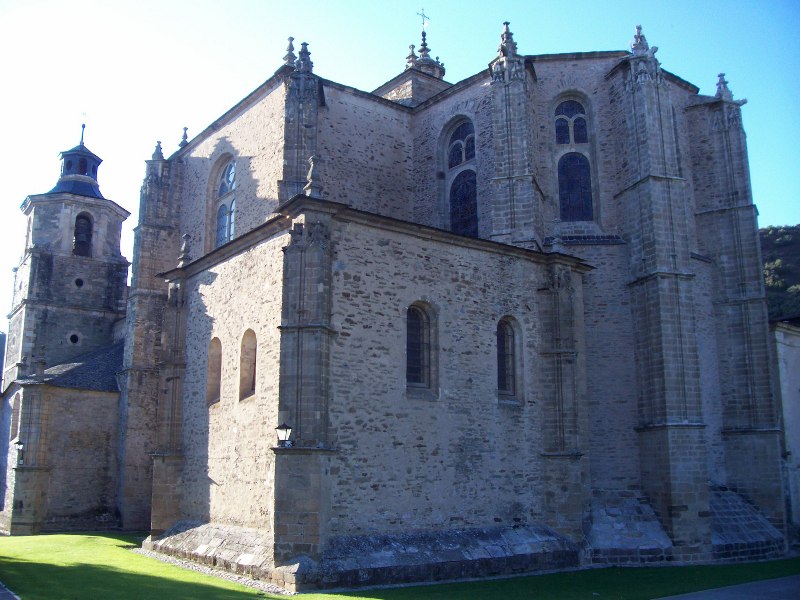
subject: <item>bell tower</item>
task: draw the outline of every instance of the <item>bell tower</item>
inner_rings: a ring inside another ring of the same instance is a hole
[[[80,144],[61,153],[61,174],[54,188],[46,193],[27,197],[20,207],[28,220],[24,254],[15,272],[15,284],[9,322],[4,380],[6,388],[18,379],[114,342],[114,325],[124,318],[128,263],[120,252],[121,225],[130,213],[101,194],[96,173],[102,161],[84,145],[82,131]]]

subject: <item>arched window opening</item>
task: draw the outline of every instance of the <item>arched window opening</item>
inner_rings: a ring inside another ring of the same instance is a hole
[[[514,396],[517,392],[516,371],[515,339],[514,330],[511,324],[506,320],[501,320],[497,326],[497,382],[498,392],[502,395]]]
[[[84,158],[80,158],[79,161],[78,174],[83,175],[88,175],[88,169],[87,160]]]
[[[559,103],[555,112],[556,119],[555,121],[556,141],[557,144],[577,144],[588,143],[588,130],[585,110],[582,104],[574,100],[569,100]]]
[[[235,209],[236,165],[235,161],[231,160],[225,165],[220,174],[215,201],[219,203],[216,211],[215,234],[215,248],[221,246],[234,238]]]
[[[13,397],[9,438],[11,442],[19,436],[21,405],[21,398],[19,392]]]
[[[422,307],[415,305],[411,305],[407,312],[406,374],[407,384],[411,386],[427,388],[431,387],[431,339],[430,320],[428,315]]]
[[[560,212],[561,221],[587,221],[593,219],[591,179],[589,160],[581,153],[568,153],[561,157],[558,163],[558,177]]]
[[[220,401],[221,389],[222,347],[220,339],[214,337],[209,344],[208,357],[206,398],[208,405]]]
[[[76,217],[74,229],[73,250],[73,254],[77,256],[91,256],[92,236],[92,219],[87,215],[82,213]]]
[[[478,237],[477,192],[477,183],[475,171],[467,170],[458,174],[453,181],[450,188],[451,230],[455,233],[468,236]]]
[[[467,121],[458,126],[451,135],[448,147],[448,168],[453,168],[469,160],[474,159],[475,153],[474,127],[471,122]]]
[[[243,336],[241,345],[239,395],[240,400],[254,394],[256,389],[256,369],[257,347],[257,339],[255,334],[252,330],[248,329]]]
[[[474,164],[476,155],[475,128],[471,121],[462,121],[450,134],[447,147],[447,178],[446,197],[449,203],[450,221],[450,230],[461,235],[477,237],[478,231],[477,184],[476,173]]]

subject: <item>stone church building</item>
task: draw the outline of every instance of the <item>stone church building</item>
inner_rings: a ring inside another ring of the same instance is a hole
[[[1,527],[12,533],[105,526],[151,531],[146,546],[277,582],[291,589],[451,578],[600,564],[764,558],[786,552],[786,514],[779,404],[771,387],[771,350],[741,108],[721,74],[714,97],[663,68],[638,26],[630,50],[523,55],[506,23],[487,68],[453,85],[425,41],[409,50],[406,69],[369,94],[315,75],[307,44],[289,46],[282,66],[262,85],[166,159],[159,143],[145,170],[129,290],[118,235],[128,212],[99,193],[97,170],[101,160],[82,144],[62,154],[62,173],[54,190],[23,201],[29,236],[16,279],[4,370]]]

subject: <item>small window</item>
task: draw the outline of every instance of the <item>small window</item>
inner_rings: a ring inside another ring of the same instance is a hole
[[[16,439],[19,435],[21,405],[20,394],[18,393],[13,396],[12,405],[10,429],[10,441]]]
[[[240,400],[254,394],[256,387],[256,372],[257,342],[256,335],[252,330],[248,329],[245,333],[242,339],[240,361],[240,375],[239,396]]]
[[[211,340],[209,345],[208,356],[207,379],[207,390],[206,399],[208,404],[212,404],[220,400],[221,384],[222,348],[220,340],[216,337]]]
[[[515,336],[513,326],[505,319],[499,322],[497,326],[497,385],[499,394],[509,396],[515,396],[517,391],[516,373]]]
[[[89,215],[82,213],[76,217],[74,228],[73,254],[77,256],[91,256],[92,248],[92,238],[93,232],[92,221]]]
[[[431,388],[431,341],[430,320],[425,310],[420,306],[412,305],[407,312],[406,376],[408,386]]]

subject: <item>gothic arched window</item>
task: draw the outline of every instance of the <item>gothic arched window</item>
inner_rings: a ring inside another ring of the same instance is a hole
[[[453,130],[448,139],[446,159],[447,169],[447,198],[449,203],[450,221],[450,229],[455,233],[474,237],[478,237],[477,183],[475,167],[475,130],[471,121],[463,121]]]
[[[231,160],[225,165],[220,174],[219,183],[216,196],[217,207],[216,212],[215,241],[214,248],[218,247],[233,239],[234,235],[235,209],[236,165],[235,161]]]
[[[558,159],[558,187],[560,210],[560,220],[565,221],[588,221],[594,218],[593,209],[589,138],[589,128],[585,107],[577,100],[565,100],[558,104],[555,111],[555,125],[556,145],[567,146],[562,152],[567,151]]]
[[[516,364],[515,339],[514,330],[511,324],[506,318],[498,322],[496,336],[497,334],[497,387],[500,394],[512,396],[516,394]]]
[[[208,355],[206,400],[208,404],[214,403],[220,401],[221,389],[222,348],[220,338],[214,337],[209,344]]]
[[[578,102],[574,100],[567,100],[559,104],[556,109],[556,144],[575,144],[588,143],[588,137],[586,117],[584,107]]]
[[[239,398],[243,399],[255,393],[256,383],[257,338],[253,330],[248,329],[243,336],[241,345],[240,366],[240,379]]]
[[[576,153],[567,153],[560,158],[558,164],[558,174],[560,217],[562,221],[587,221],[593,219],[590,163],[584,154]]]
[[[77,256],[91,256],[93,228],[91,217],[85,213],[81,213],[76,218],[74,227],[73,250],[73,254]]]

